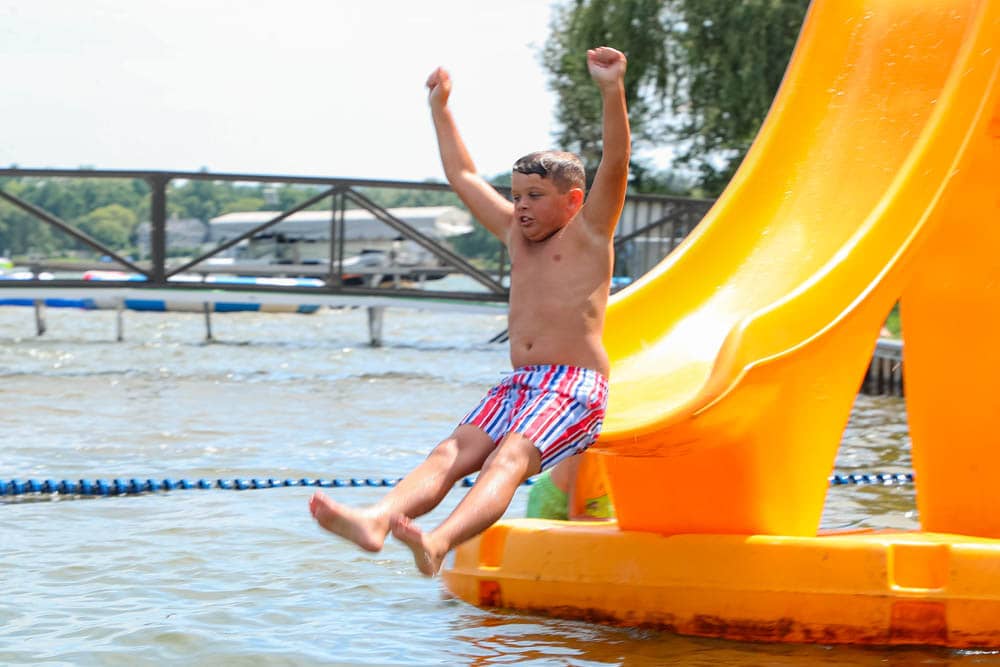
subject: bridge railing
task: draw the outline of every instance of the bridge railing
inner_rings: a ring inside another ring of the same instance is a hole
[[[709,200],[649,195],[631,195],[626,198],[626,203],[616,231],[615,244],[616,274],[634,279],[644,274],[663,259],[689,234],[705,215],[713,202]]]
[[[446,184],[381,180],[175,171],[79,170],[0,168],[0,207],[9,206],[75,241],[76,249],[72,258],[36,256],[18,262],[35,274],[22,280],[3,281],[3,287],[173,288],[182,274],[252,270],[257,275],[307,275],[322,280],[320,289],[332,294],[385,295],[387,289],[400,296],[466,299],[480,301],[506,301],[505,279],[510,263],[498,241],[490,257],[473,260],[393,214],[392,207],[377,202],[379,194],[409,192],[411,201],[450,198],[457,205],[461,205]],[[168,245],[168,216],[177,186],[199,182],[212,182],[264,186],[290,186],[302,189],[298,201],[239,234],[179,258]],[[140,259],[87,233],[77,221],[66,220],[9,184],[20,182],[49,183],[90,179],[115,179],[144,184],[148,191],[148,258]],[[688,234],[711,204],[707,201],[654,195],[629,195],[616,236],[616,275],[634,279],[656,264]],[[363,209],[400,239],[413,243],[434,259],[434,266],[408,267],[408,276],[424,277],[433,273],[465,276],[461,288],[426,290],[422,280],[399,281],[400,267],[364,269],[352,268],[350,272],[371,278],[350,284],[343,278],[347,272],[347,210]],[[299,212],[323,207],[329,211],[329,251],[323,263],[241,266],[238,261],[226,268],[216,261],[240,244],[273,231],[279,224]],[[184,289],[239,290],[316,293],[317,286],[281,285],[203,284],[184,281]],[[112,269],[134,274],[128,281],[109,277],[98,282],[82,279],[85,269]],[[0,219],[0,251],[4,250],[4,227]],[[46,270],[55,274],[42,281],[40,274]]]

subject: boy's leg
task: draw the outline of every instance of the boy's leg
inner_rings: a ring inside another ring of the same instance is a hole
[[[569,494],[571,493],[574,481],[578,471],[581,459],[581,455],[572,455],[561,461],[551,468],[550,476],[554,484],[561,490]]]
[[[404,513],[392,517],[393,536],[404,542],[413,552],[416,565],[423,574],[431,576],[437,573],[448,551],[482,532],[501,518],[522,481],[539,472],[541,459],[539,451],[530,440],[517,432],[507,435],[486,462],[475,484],[451,514],[433,531],[424,534]]]
[[[369,507],[356,508],[334,501],[321,492],[315,493],[310,501],[310,511],[323,528],[353,542],[367,551],[380,551],[390,527],[389,520],[393,515],[420,516],[436,507],[459,479],[480,469],[496,447],[490,437],[476,426],[460,425],[451,436],[437,445],[423,462],[407,475],[380,500]]]

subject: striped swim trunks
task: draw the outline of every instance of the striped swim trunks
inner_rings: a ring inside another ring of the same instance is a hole
[[[461,424],[471,424],[486,432],[497,445],[507,433],[520,433],[533,442],[541,456],[541,469],[546,470],[565,458],[585,450],[598,438],[607,405],[608,385],[606,378],[595,370],[565,365],[532,365],[518,368],[490,390],[480,404],[463,419]]]

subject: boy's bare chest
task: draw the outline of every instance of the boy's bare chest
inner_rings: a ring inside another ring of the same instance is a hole
[[[542,243],[532,243],[522,240],[511,243],[509,249],[511,260],[511,286],[518,294],[518,299],[531,299],[535,292],[540,299],[543,291],[547,299],[558,298],[559,294],[575,292],[601,278],[605,272],[607,250],[571,234],[564,234],[549,239]]]
[[[568,251],[564,248],[554,247],[538,248],[525,247],[510,249],[512,275],[516,275],[553,272],[565,268],[568,264],[572,264],[573,253]]]
[[[587,253],[585,247],[573,233],[564,230],[541,243],[533,243],[521,238],[515,238],[509,245],[512,276],[534,275],[570,271],[582,261]]]

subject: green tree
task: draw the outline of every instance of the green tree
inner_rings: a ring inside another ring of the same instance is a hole
[[[558,125],[556,140],[562,148],[578,153],[584,161],[588,174],[592,175],[600,159],[602,134],[601,97],[590,79],[585,56],[587,49],[602,45],[612,46],[626,53],[629,60],[624,82],[625,92],[630,105],[630,117],[633,142],[636,146],[648,145],[659,137],[662,131],[657,112],[663,109],[669,71],[668,24],[665,19],[664,0],[574,0],[554,8],[550,37],[542,53],[543,64],[549,70],[549,84],[557,96],[556,120]],[[638,172],[632,168],[633,179]]]
[[[676,119],[674,135],[687,146],[681,153],[681,162],[697,169],[702,187],[713,194],[722,191],[755,137],[781,82],[804,18],[809,0],[677,0],[671,3],[677,21],[671,34],[680,75],[675,81],[671,97]]]
[[[220,214],[226,202],[235,198],[230,193],[233,184],[216,182],[207,180],[196,179],[188,181],[172,182],[168,190],[167,198],[170,216],[181,218],[192,218],[207,221]]]
[[[277,188],[277,201],[275,205],[269,205],[268,210],[274,209],[284,211],[290,210],[304,201],[318,194],[322,190],[313,186],[306,186],[290,184],[285,184]],[[320,202],[324,207],[330,207],[329,199],[325,199]]]
[[[109,204],[95,209],[81,218],[79,226],[81,230],[93,238],[113,249],[122,249],[127,247],[138,223],[135,213],[127,208],[119,204]]]
[[[76,241],[30,214],[3,201],[0,205],[0,252],[8,252],[12,255],[44,256],[66,248],[73,247]],[[64,183],[57,180],[27,181],[20,179],[5,179],[0,185],[6,193],[39,207],[68,222],[72,222],[72,217],[82,210],[82,203],[75,194],[66,190]],[[64,215],[64,210],[73,215]]]
[[[706,194],[717,194],[726,184],[754,138],[780,82],[804,17],[809,0],[570,0],[555,9],[550,38],[541,56],[558,99],[557,138],[566,148],[579,151],[591,168],[597,156],[600,136],[600,101],[589,82],[583,55],[587,48],[604,43],[623,50],[629,59],[626,87],[636,150],[667,144],[674,148],[678,165],[698,175],[698,184]],[[656,172],[636,158],[632,166],[632,185],[637,191],[651,191],[658,180],[667,182],[678,177]]]
[[[402,188],[381,188],[365,187],[356,189],[375,203],[385,208],[443,206],[462,206],[461,200],[450,190]],[[424,181],[429,184],[434,181]]]
[[[21,255],[36,255],[40,256],[48,254],[55,250],[60,245],[54,237],[52,232],[52,228],[19,209],[2,202],[0,206],[0,254],[8,253],[12,256]],[[15,195],[18,188],[4,186],[5,190]]]
[[[234,212],[251,211],[266,210],[266,201],[262,197],[244,196],[228,202],[221,208],[220,214]]]

